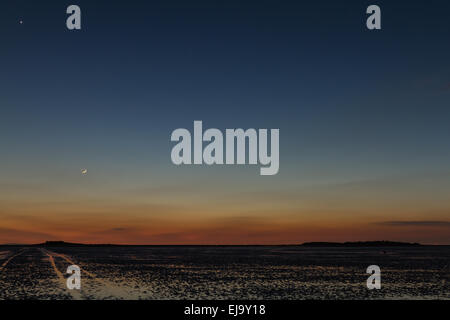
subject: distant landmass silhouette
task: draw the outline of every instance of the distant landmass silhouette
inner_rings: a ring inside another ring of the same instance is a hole
[[[356,242],[306,242],[302,244],[278,245],[271,245],[274,246],[290,246],[313,247],[399,247],[422,246],[422,244],[416,243],[401,242],[387,241],[360,241]],[[22,246],[45,247],[112,247],[135,246],[142,246],[140,247],[149,246],[199,246],[197,247],[206,246],[218,246],[216,247],[225,246],[272,246],[270,245],[135,245],[113,244],[91,244],[73,243],[62,241],[45,241],[47,242],[36,244],[27,245],[25,244],[0,244],[0,245],[5,246]]]
[[[421,246],[421,244],[417,243],[398,242],[388,241],[360,241],[358,242],[345,242],[341,243],[337,242],[308,242],[301,244],[301,246],[312,247],[394,247],[403,246],[401,247],[408,246]]]
[[[75,247],[94,246],[100,246],[104,247],[115,246],[122,246],[124,245],[110,244],[87,244],[77,243],[73,243],[62,241],[46,241],[45,243],[35,244],[32,246],[47,247]]]

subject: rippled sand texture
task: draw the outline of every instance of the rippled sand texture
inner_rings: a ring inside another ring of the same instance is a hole
[[[16,247],[0,247],[0,299],[450,299],[450,247],[390,248],[308,248],[291,246],[269,247],[192,247],[65,247],[58,248]],[[82,290],[70,290],[66,289],[67,267],[75,263],[82,269]],[[373,264],[381,267],[382,290],[368,290],[366,286],[366,267]]]

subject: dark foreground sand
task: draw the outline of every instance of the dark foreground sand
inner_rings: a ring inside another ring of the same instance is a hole
[[[310,248],[291,246],[265,247],[168,247],[59,247],[49,248],[27,247],[0,247],[0,299],[450,299],[450,246],[387,248]],[[66,269],[71,264],[78,264],[82,270],[82,290],[68,290],[65,285]],[[382,290],[368,290],[366,286],[366,267],[373,264],[381,267]]]

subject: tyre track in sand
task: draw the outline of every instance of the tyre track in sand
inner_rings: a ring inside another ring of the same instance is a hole
[[[120,299],[131,299],[130,294],[122,288],[107,280],[102,279],[98,278],[95,274],[84,269],[76,263],[70,258],[67,255],[58,253],[45,249],[41,249],[42,253],[47,255],[54,270],[58,277],[62,283],[63,287],[69,291],[75,299],[90,298],[86,296],[94,296],[95,298]],[[62,259],[71,265],[76,265],[80,267],[81,271],[81,290],[68,290],[66,284],[66,280],[63,275],[58,269],[55,262],[55,257]],[[92,286],[93,284],[92,282],[99,285],[103,292],[99,298],[98,293],[87,292],[83,292],[83,290],[90,286],[83,285],[87,282]],[[90,278],[83,277],[85,274]],[[83,296],[82,298],[81,293]]]
[[[1,265],[0,266],[0,273],[2,272],[9,263],[12,260],[16,257],[21,255],[21,254],[27,250],[28,249],[23,248],[19,250],[20,251],[12,255]]]
[[[42,254],[47,256],[51,265],[57,276],[62,286],[65,290],[63,291],[67,292],[66,291],[71,295],[74,300],[81,300],[82,298],[81,294],[79,290],[73,289],[72,290],[67,288],[66,280],[63,275],[59,270],[56,265],[53,255],[48,251],[44,249],[39,250],[43,253]]]

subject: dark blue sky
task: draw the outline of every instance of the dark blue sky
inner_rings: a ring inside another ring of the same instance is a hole
[[[354,158],[366,152],[371,157],[399,155],[399,161],[438,153],[448,161],[450,72],[448,60],[450,50],[448,4],[444,1],[377,1],[382,10],[382,31],[370,31],[365,28],[365,9],[370,1],[318,1],[310,4],[297,1],[217,1],[133,1],[128,3],[105,1],[77,1],[82,10],[82,31],[69,31],[65,27],[67,1],[18,1],[2,7],[0,21],[2,48],[0,53],[1,73],[0,77],[3,144],[24,146],[22,151],[39,147],[47,156],[61,148],[66,152],[83,152],[83,148],[121,148],[120,143],[161,156],[164,163],[170,148],[167,138],[175,127],[191,127],[194,119],[203,120],[206,127],[281,128],[284,164],[312,156],[315,150],[337,161],[342,157]],[[430,159],[430,165],[436,165],[436,159]]]

